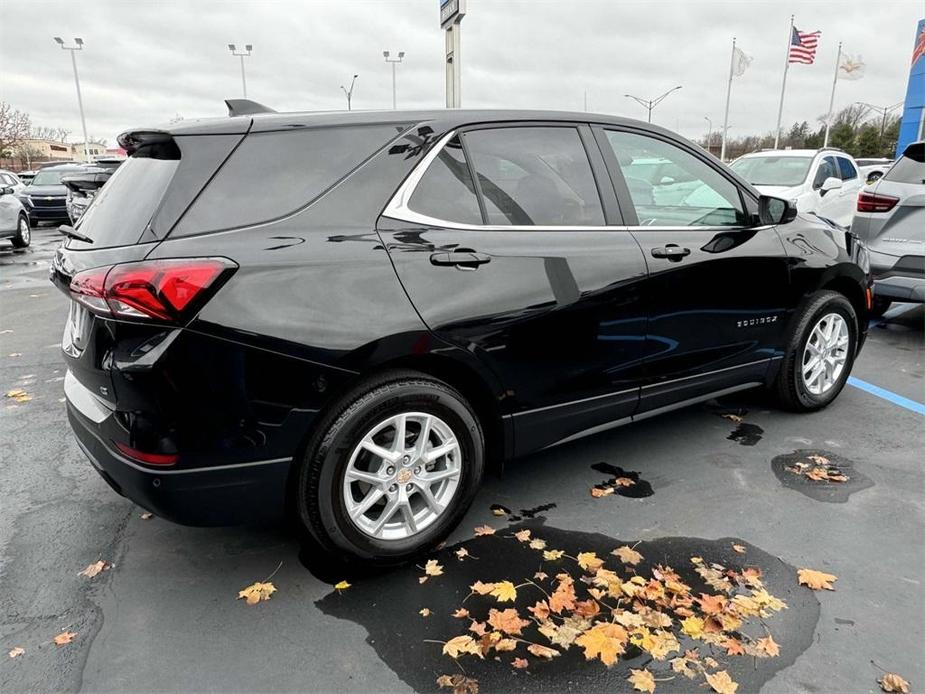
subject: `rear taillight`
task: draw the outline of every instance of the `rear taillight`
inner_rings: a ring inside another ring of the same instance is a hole
[[[222,258],[202,258],[198,259],[175,259],[144,261],[91,269],[76,274],[72,279],[69,287],[72,298],[95,313],[127,319],[156,320],[178,322],[190,316],[201,307],[237,266],[232,261]]]
[[[887,195],[862,192],[859,194],[857,202],[857,211],[862,212],[885,212],[889,211],[899,202],[899,198]]]
[[[164,466],[176,464],[179,458],[179,454],[160,454],[143,452],[128,446],[122,443],[113,441],[113,443],[122,454],[134,460],[151,465],[157,465]]]

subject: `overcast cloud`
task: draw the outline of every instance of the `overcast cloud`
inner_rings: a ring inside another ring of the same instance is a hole
[[[322,110],[346,108],[340,86],[359,73],[353,101],[355,109],[382,109],[391,107],[391,69],[382,59],[383,49],[406,51],[405,62],[398,67],[398,108],[444,106],[443,32],[439,28],[438,0],[242,1],[45,1],[0,0],[0,98],[31,114],[34,125],[67,127],[74,142],[81,137],[70,59],[51,38],[81,36],[87,44],[78,57],[88,132],[111,143],[126,128],[163,122],[179,114],[186,118],[225,115],[222,99],[241,96],[239,64],[228,52],[227,43],[254,44],[253,56],[246,58],[248,97],[280,110]],[[653,97],[678,84],[684,86],[655,110],[654,121],[692,138],[705,134],[708,115],[717,129],[721,125],[732,36],[754,60],[750,69],[734,82],[730,119],[732,136],[774,129],[789,18],[795,12],[798,29],[823,31],[816,65],[791,65],[783,122],[814,120],[827,109],[838,40],[849,53],[862,53],[868,68],[863,80],[839,83],[835,108],[861,100],[885,106],[903,100],[916,23],[925,13],[921,0],[674,2],[469,0],[462,35],[462,106],[582,110],[585,89],[591,111],[645,118],[645,110],[623,94]]]

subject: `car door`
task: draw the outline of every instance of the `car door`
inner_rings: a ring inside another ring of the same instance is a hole
[[[813,180],[812,187],[815,203],[811,210],[820,216],[840,223],[839,216],[844,214],[843,210],[844,200],[839,196],[840,190],[823,191],[822,187],[825,180],[831,177],[840,179],[841,177],[835,157],[831,154],[820,158],[816,170]]]
[[[862,184],[858,170],[847,157],[838,155],[836,158],[839,174],[842,181],[842,188],[836,192],[838,205],[836,221],[845,226],[850,226],[856,208],[857,196]]]
[[[17,229],[19,213],[22,205],[12,192],[0,195],[0,231],[6,232]],[[0,189],[9,189],[13,186],[4,180],[0,180]]]
[[[616,199],[599,151],[586,125],[559,123],[505,124],[466,128],[445,135],[409,177],[386,208],[378,226],[397,273],[416,309],[432,331],[448,343],[477,353],[500,378],[508,392],[500,407],[515,432],[516,452],[530,451],[629,417],[636,408],[641,381],[645,318],[639,292],[647,267],[639,245],[622,224]]]
[[[615,188],[631,232],[644,251],[649,271],[642,293],[648,315],[646,334],[646,381],[641,392],[639,412],[654,410],[711,393],[720,392],[763,382],[770,359],[777,357],[784,325],[786,287],[789,276],[787,257],[775,227],[755,225],[756,200],[749,191],[742,189],[722,166],[701,156],[694,147],[663,134],[630,128],[596,128],[595,133],[613,177]],[[682,199],[667,205],[659,197],[633,177],[633,161],[656,156],[666,158],[686,172],[685,178],[698,183]]]

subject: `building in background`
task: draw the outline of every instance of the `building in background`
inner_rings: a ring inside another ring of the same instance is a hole
[[[896,149],[896,158],[900,156],[908,144],[916,141],[925,140],[925,18],[918,22],[907,89]]]
[[[76,161],[86,161],[88,153],[90,161],[100,157],[106,156],[107,152],[107,145],[94,142],[87,143],[86,148],[86,155],[83,142],[71,144],[71,158]]]
[[[21,169],[31,169],[37,163],[57,160],[68,161],[73,160],[73,152],[71,143],[44,139],[30,138],[22,141],[13,148],[13,159],[19,163]]]

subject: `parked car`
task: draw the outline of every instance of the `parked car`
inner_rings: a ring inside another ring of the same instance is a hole
[[[893,160],[886,158],[860,158],[856,160],[861,180],[867,183],[871,183],[881,177],[890,167],[893,164]]]
[[[28,217],[20,201],[16,196],[13,187],[3,182],[0,186],[0,239],[9,239],[15,248],[24,248],[30,245],[31,239],[31,232]]]
[[[800,212],[817,214],[844,226],[849,226],[852,221],[857,195],[863,182],[856,164],[851,156],[839,150],[822,149],[818,150],[770,150],[746,154],[732,163],[731,168],[753,185],[762,193],[796,201],[797,208]]]
[[[32,170],[27,170],[18,172],[17,176],[24,185],[29,185],[34,177],[36,172]]]
[[[852,230],[869,245],[872,271],[875,279],[872,313],[876,316],[882,315],[893,301],[914,302],[925,302],[925,142],[921,141],[908,145],[902,155],[882,178],[864,187],[859,195]]]
[[[25,187],[25,183],[14,173],[10,171],[0,169],[0,187],[8,188],[12,188],[14,194],[18,194]]]
[[[66,207],[71,223],[75,225],[92,201],[99,190],[111,176],[114,171],[125,160],[119,159],[101,159],[94,162],[81,173],[62,177],[62,183],[66,189]]]
[[[66,206],[66,196],[67,190],[62,181],[63,177],[81,173],[87,169],[86,165],[63,164],[44,168],[38,171],[30,184],[22,189],[18,194],[19,198],[26,210],[30,221],[30,225],[34,226],[40,222],[70,222]]]
[[[699,147],[656,125],[585,113],[490,111],[260,113],[261,106],[244,101],[246,114],[128,131],[118,141],[132,155],[111,178],[53,258],[53,282],[72,300],[63,340],[67,413],[79,445],[112,488],[162,517],[186,524],[224,524],[281,515],[287,507],[322,547],[355,560],[399,562],[439,543],[465,514],[485,471],[501,461],[732,392],[766,385],[784,407],[805,413],[829,405],[842,389],[866,334],[870,282],[865,248],[851,233],[821,218],[799,214],[790,202],[763,195]],[[709,202],[662,204],[627,185],[636,159],[666,159],[713,194]]]

